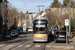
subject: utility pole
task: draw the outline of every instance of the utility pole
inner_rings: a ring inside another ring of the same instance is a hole
[[[4,34],[5,30],[5,26],[4,15],[4,0],[2,0],[2,11],[3,23],[3,34],[2,35],[4,40],[5,36],[5,32]]]
[[[69,36],[71,36],[71,0],[69,0]]]

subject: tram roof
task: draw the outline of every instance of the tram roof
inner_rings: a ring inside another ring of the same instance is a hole
[[[46,18],[36,18],[33,20],[49,20]]]

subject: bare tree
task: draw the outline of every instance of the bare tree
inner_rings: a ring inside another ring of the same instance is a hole
[[[17,9],[10,4],[8,6],[8,15],[7,13],[8,18],[7,16],[8,22],[8,26],[10,26],[14,25],[14,16],[15,18],[17,13],[18,13]]]
[[[55,18],[54,14],[50,9],[50,11],[47,15],[49,26],[52,27],[55,25]]]

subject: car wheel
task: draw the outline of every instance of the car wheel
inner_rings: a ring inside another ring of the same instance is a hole
[[[48,38],[46,43],[49,43],[49,36]]]

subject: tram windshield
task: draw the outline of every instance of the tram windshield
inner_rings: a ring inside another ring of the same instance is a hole
[[[45,27],[35,27],[35,31],[44,31],[45,29]]]
[[[35,27],[35,28],[34,32],[37,33],[45,33],[45,29],[47,28],[43,27]]]
[[[40,34],[38,33],[43,34],[47,33],[47,24],[48,24],[47,20],[35,20],[33,24],[34,24],[33,28],[34,32],[33,30],[34,34]]]

